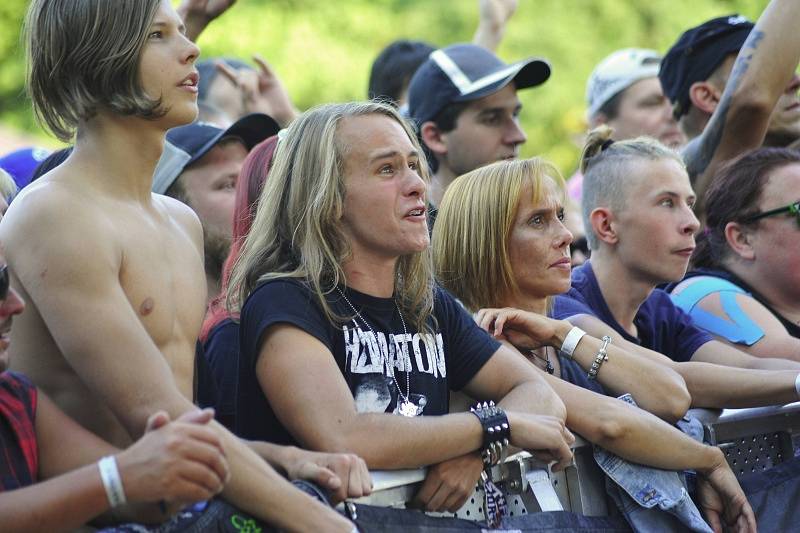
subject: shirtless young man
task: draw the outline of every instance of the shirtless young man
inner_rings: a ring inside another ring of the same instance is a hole
[[[24,371],[68,413],[86,427],[120,447],[143,433],[149,414],[162,409],[174,419],[191,409],[194,346],[206,306],[201,227],[195,215],[182,203],[151,193],[152,175],[168,129],[192,121],[197,114],[195,61],[200,50],[184,36],[183,25],[168,1],[33,0],[28,12],[29,86],[37,116],[61,139],[75,138],[75,150],[63,164],[21,194],[1,224],[0,241],[5,248],[15,287],[30,305],[14,332],[15,368]],[[295,489],[239,440],[215,423],[229,461],[231,479],[222,495],[244,510],[283,529],[295,531],[352,531],[352,525],[332,510]],[[354,469],[340,481],[351,493],[369,490],[356,460]],[[296,449],[281,448],[281,453],[294,454]]]

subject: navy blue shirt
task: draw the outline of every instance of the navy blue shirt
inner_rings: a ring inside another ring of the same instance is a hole
[[[202,348],[207,370],[211,375],[215,389],[213,396],[200,389],[197,400],[205,399],[203,407],[211,406],[215,408],[215,418],[226,427],[233,431],[235,427],[236,398],[238,389],[239,329],[239,325],[227,317],[211,329]]]
[[[572,384],[602,395],[607,395],[606,391],[600,383],[596,380],[590,380],[587,375],[587,372],[583,370],[577,362],[569,358],[559,354],[560,372],[560,378]]]
[[[678,362],[689,361],[699,347],[714,339],[709,334],[694,325],[689,315],[674,305],[668,293],[658,289],[654,290],[640,307],[633,321],[637,329],[638,338],[632,336],[624,330],[611,313],[599,287],[590,262],[587,262],[572,271],[572,288],[564,295],[560,295],[555,298],[552,316],[558,319],[564,319],[581,314],[593,316],[609,325],[628,341],[663,354]]]
[[[266,330],[275,324],[284,323],[293,325],[313,336],[328,348],[352,393],[358,411],[396,413],[403,396],[408,396],[424,415],[443,415],[449,412],[449,389],[458,390],[465,386],[501,345],[477,326],[469,314],[444,289],[436,288],[433,315],[437,320],[428,322],[433,333],[419,333],[407,316],[405,332],[393,299],[377,298],[346,288],[345,294],[360,315],[355,318],[353,310],[336,290],[327,296],[327,300],[335,315],[352,318],[336,325],[328,319],[313,292],[303,280],[282,279],[262,283],[248,298],[241,312],[240,331],[239,390],[237,399],[236,432],[240,437],[294,445],[298,444],[275,416],[258,382],[255,370]],[[410,396],[406,383],[406,371],[410,368]]]

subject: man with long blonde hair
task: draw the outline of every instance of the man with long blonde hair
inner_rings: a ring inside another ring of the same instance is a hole
[[[414,132],[392,107],[378,103],[329,104],[306,112],[291,125],[281,140],[252,225],[231,280],[228,300],[241,314],[241,343],[237,429],[240,436],[330,451],[347,451],[361,455],[371,468],[407,468],[433,465],[416,499],[428,510],[457,510],[469,496],[485,465],[478,451],[484,449],[487,462],[497,462],[498,443],[506,442],[538,453],[562,466],[570,460],[572,436],[564,427],[564,405],[534,370],[478,328],[458,303],[433,283],[425,205],[428,171]],[[462,389],[481,401],[497,400],[499,408],[449,415],[448,389]],[[490,411],[503,420],[494,438],[484,415]]]

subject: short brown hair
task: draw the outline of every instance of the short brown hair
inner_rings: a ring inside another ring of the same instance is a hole
[[[37,120],[52,131],[60,139],[67,142],[72,138],[79,123],[93,117],[101,107],[122,115],[135,115],[152,118],[164,115],[159,100],[153,100],[144,93],[139,80],[139,60],[151,24],[161,0],[32,0],[24,23],[28,61],[27,86]]]

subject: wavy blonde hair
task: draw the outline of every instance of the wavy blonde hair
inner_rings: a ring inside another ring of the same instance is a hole
[[[557,169],[544,159],[536,157],[530,159],[498,162],[475,170],[460,177],[450,184],[440,205],[433,233],[432,245],[435,269],[438,282],[462,301],[465,306],[473,312],[484,307],[501,307],[504,299],[518,292],[507,244],[517,213],[518,204],[525,184],[531,184],[534,204],[541,201],[546,180],[551,179],[563,192],[563,179]]]
[[[296,119],[281,136],[274,158],[273,167],[263,189],[251,228],[232,272],[227,297],[227,305],[232,312],[239,312],[248,295],[263,281],[286,278],[300,278],[307,282],[327,316],[333,323],[350,320],[333,313],[325,296],[346,280],[342,265],[350,257],[351,249],[341,227],[345,193],[344,158],[348,149],[337,137],[337,131],[342,119],[375,114],[386,116],[400,124],[418,153],[423,153],[414,131],[392,106],[377,102],[323,104],[308,111]],[[398,304],[420,332],[429,330],[428,322],[433,310],[433,271],[430,251],[428,247],[425,251],[402,256],[397,260],[394,292]],[[429,182],[429,171],[422,157],[419,174],[425,181]]]

